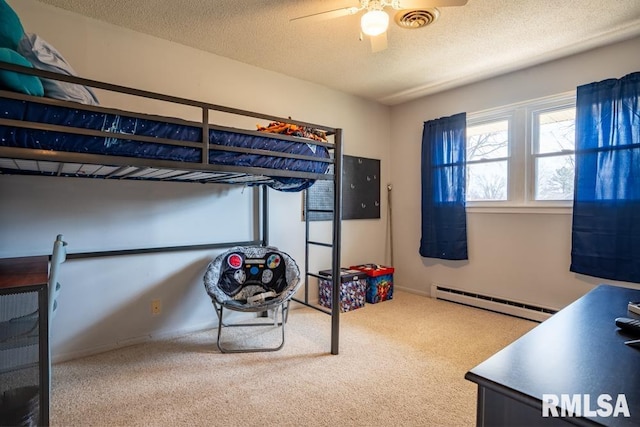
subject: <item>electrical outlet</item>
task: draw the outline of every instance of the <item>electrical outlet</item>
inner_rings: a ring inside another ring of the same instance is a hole
[[[161,314],[161,300],[157,299],[155,299],[151,301],[151,311],[152,315],[157,315]]]

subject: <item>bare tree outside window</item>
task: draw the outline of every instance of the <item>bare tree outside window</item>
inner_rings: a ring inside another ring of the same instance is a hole
[[[534,142],[534,154],[536,167],[535,174],[535,200],[572,200],[573,196],[575,167],[574,151],[575,147],[575,108],[569,108],[537,114],[537,138]]]
[[[547,208],[569,208],[574,194],[575,156],[575,92],[560,94],[467,114],[466,167],[466,200],[469,208],[490,208],[525,209],[542,207]]]
[[[508,176],[509,138],[509,120],[500,120],[467,127],[467,188],[466,197],[467,201],[496,201],[507,200]]]

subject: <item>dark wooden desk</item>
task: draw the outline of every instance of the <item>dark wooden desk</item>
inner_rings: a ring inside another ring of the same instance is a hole
[[[27,356],[37,358],[37,360],[19,360],[17,366],[12,365],[10,369],[5,371],[0,365],[0,384],[9,384],[9,379],[14,377],[21,378],[20,370],[25,371],[37,368],[39,396],[39,425],[49,425],[49,392],[50,388],[49,369],[48,296],[48,278],[49,256],[36,256],[31,257],[10,258],[0,259],[0,298],[9,298],[13,295],[31,293],[37,295],[38,307],[38,326],[36,339],[28,338],[3,341],[0,347],[0,351],[10,351],[13,347],[34,348],[33,356]],[[8,333],[11,337],[14,324],[5,321],[3,334]],[[9,359],[0,358],[10,363]],[[29,353],[21,353],[23,357]],[[33,384],[21,384],[30,386]]]
[[[49,257],[45,255],[41,256],[10,258],[0,259],[0,289],[46,284],[48,277],[48,269]]]
[[[615,317],[638,317],[627,311],[627,302],[640,300],[640,290],[600,285],[522,337],[467,373],[465,378],[478,384],[478,403],[477,426],[552,426],[581,425],[640,426],[640,349],[624,345],[631,337],[621,333],[615,326]],[[591,411],[598,409],[597,397],[606,393],[614,397],[610,404],[615,405],[618,394],[624,393],[631,417],[542,417],[542,404],[543,394],[567,395],[590,394]]]

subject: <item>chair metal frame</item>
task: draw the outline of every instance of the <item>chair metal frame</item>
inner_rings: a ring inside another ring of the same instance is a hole
[[[241,323],[225,323],[223,320],[224,307],[231,311],[258,312],[266,313],[264,308],[257,310],[239,309],[234,304],[232,309],[229,304],[221,303],[215,300],[212,301],[218,320],[218,327],[216,344],[221,353],[264,352],[277,351],[284,347],[285,339],[285,325],[288,318],[288,314],[290,303],[290,298],[277,305],[272,308],[274,315],[274,323],[261,322]],[[256,347],[234,348],[224,347],[222,343],[222,329],[226,327],[257,327],[260,326],[273,326],[281,329],[281,339],[279,344],[274,347]],[[278,311],[280,311],[282,320],[278,322]]]

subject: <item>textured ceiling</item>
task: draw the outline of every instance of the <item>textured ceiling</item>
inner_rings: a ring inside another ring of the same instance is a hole
[[[44,3],[212,53],[390,105],[588,49],[640,35],[640,0],[469,0],[465,7],[439,7],[440,16],[433,24],[419,29],[402,29],[393,23],[394,11],[389,9],[392,19],[388,35],[388,49],[373,54],[368,40],[360,41],[359,20],[361,14],[320,21],[304,20],[290,22],[291,18],[357,5],[358,0],[135,0],[38,0]]]

